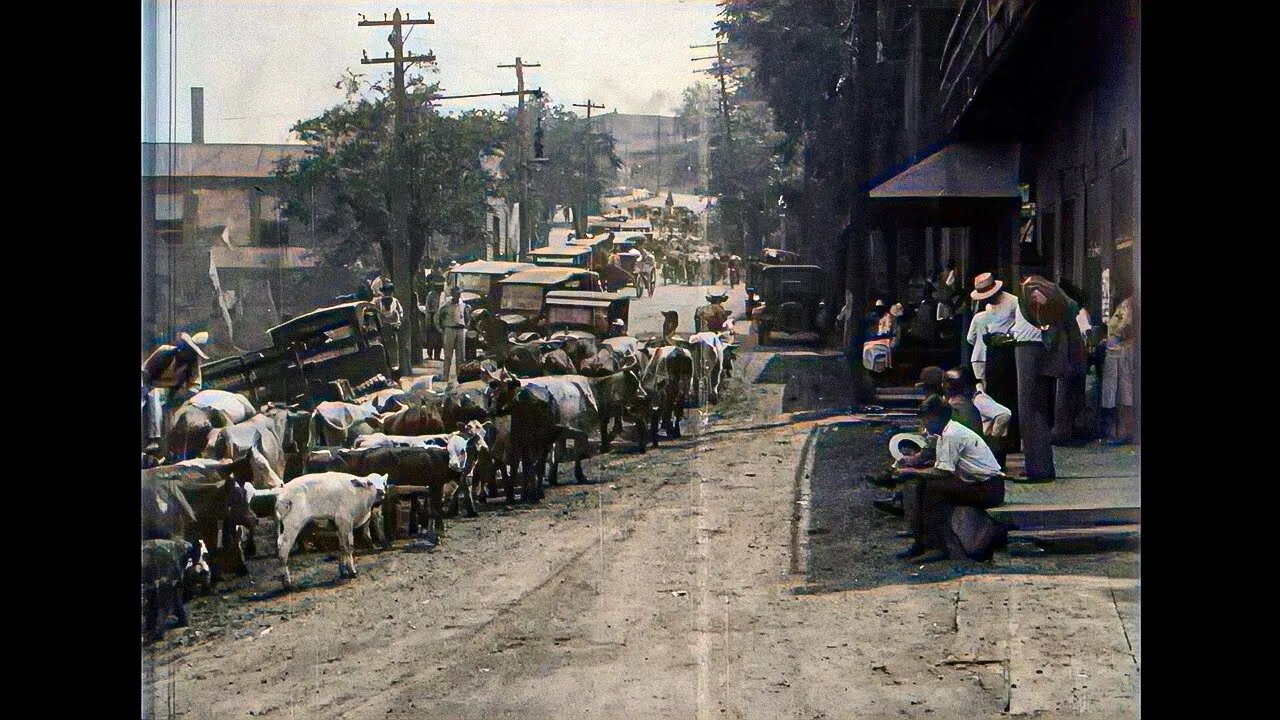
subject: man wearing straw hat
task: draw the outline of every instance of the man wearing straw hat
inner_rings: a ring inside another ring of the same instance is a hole
[[[177,344],[161,344],[147,357],[142,366],[142,381],[146,397],[145,407],[148,411],[147,440],[158,440],[164,433],[166,411],[175,407],[201,390],[202,384],[200,361],[210,358],[200,347],[208,343],[210,333],[201,331],[193,335],[181,331]]]
[[[1005,439],[1004,451],[1016,452],[1020,444],[1020,435],[1017,412],[1018,400],[1018,384],[1013,332],[1017,317],[1018,297],[1003,290],[1003,283],[988,272],[977,275],[974,279],[974,288],[970,295],[971,299],[985,306],[982,339],[985,350],[985,365],[982,379],[984,392],[1001,405],[1013,410]]]

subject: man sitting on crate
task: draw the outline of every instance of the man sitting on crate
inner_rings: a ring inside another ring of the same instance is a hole
[[[991,450],[981,436],[951,419],[951,408],[943,397],[930,396],[918,412],[927,431],[937,437],[934,466],[930,468],[898,468],[894,472],[906,482],[904,489],[904,507],[914,540],[912,546],[899,554],[900,558],[914,558],[920,562],[930,562],[949,558],[945,533],[954,508],[964,506],[986,509],[1003,505],[1005,491],[1003,474]]]

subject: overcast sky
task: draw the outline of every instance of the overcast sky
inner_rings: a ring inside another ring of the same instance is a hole
[[[527,88],[543,87],[555,102],[605,104],[605,112],[671,114],[685,86],[709,76],[693,72],[711,63],[689,61],[709,53],[706,49],[690,50],[688,46],[714,41],[715,0],[438,0],[401,3],[397,6],[416,20],[429,12],[437,24],[416,26],[406,44],[406,50],[437,55],[438,77],[448,95],[515,90],[515,70],[495,67],[513,63],[515,56],[543,66],[525,70]],[[144,70],[143,93],[153,93],[157,101],[157,140],[169,139],[169,113],[175,113],[174,140],[190,141],[190,86],[204,87],[206,143],[277,143],[293,141],[287,129],[299,119],[312,117],[343,100],[342,92],[333,87],[346,68],[376,76],[389,71],[390,65],[360,65],[362,49],[373,59],[390,50],[385,27],[358,27],[358,12],[373,20],[395,9],[395,0],[176,0],[177,102],[169,103],[170,0],[156,0],[157,88],[148,88]],[[447,109],[496,108],[515,103],[512,97],[445,101]]]

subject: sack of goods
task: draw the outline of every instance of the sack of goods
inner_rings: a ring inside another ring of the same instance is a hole
[[[886,339],[866,341],[863,345],[863,364],[866,369],[872,372],[882,372],[891,367],[891,350],[890,341]]]

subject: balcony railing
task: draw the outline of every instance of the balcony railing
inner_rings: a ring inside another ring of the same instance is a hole
[[[1035,5],[1037,0],[964,0],[958,10],[945,44],[940,65],[942,71],[939,94],[942,99],[939,109],[943,119],[958,119],[980,86],[990,68],[992,58],[997,57],[1005,44]]]

